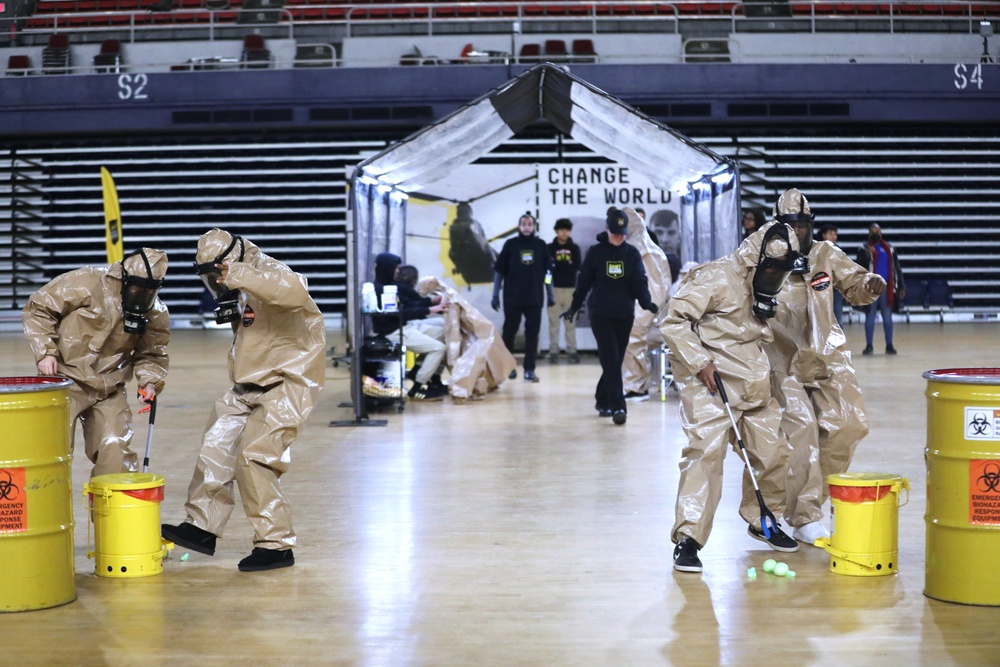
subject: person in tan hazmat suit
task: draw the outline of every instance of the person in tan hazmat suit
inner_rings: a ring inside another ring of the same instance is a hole
[[[269,570],[293,565],[296,540],[290,509],[279,480],[290,464],[290,447],[316,403],[325,379],[325,329],[323,316],[309,294],[306,279],[259,250],[252,242],[215,228],[199,237],[196,260],[198,273],[217,299],[216,322],[232,322],[234,337],[228,364],[232,387],[215,403],[188,491],[185,522],[178,525],[162,524],[163,537],[194,551],[214,556],[217,537],[221,537],[234,507],[233,481],[238,487],[244,510],[254,530],[254,551],[238,564],[241,571]]]
[[[684,572],[702,572],[698,551],[707,543],[722,492],[723,462],[729,446],[736,444],[736,436],[714,379],[715,371],[721,376],[764,501],[771,512],[780,517],[786,502],[785,481],[789,451],[787,441],[780,431],[780,409],[770,390],[770,368],[762,344],[771,339],[770,322],[777,307],[776,295],[791,270],[798,249],[794,233],[787,225],[770,223],[748,237],[733,253],[692,269],[672,299],[660,329],[670,349],[669,358],[679,390],[681,421],[690,443],[683,449],[672,539],[674,543],[674,569]],[[798,551],[798,543],[776,527],[767,538],[761,524],[761,512],[749,474],[743,469],[743,495],[739,512],[748,524],[748,534],[781,552]]]
[[[651,360],[648,353],[651,345],[656,346],[662,341],[659,331],[653,324],[657,316],[636,304],[635,315],[626,350],[622,368],[623,386],[626,401],[639,402],[648,400],[651,383]],[[654,243],[649,235],[643,218],[631,208],[625,207],[624,211],[628,217],[628,233],[625,241],[639,250],[647,276],[648,286],[652,301],[662,313],[669,298],[669,290],[673,280],[665,253]]]
[[[822,523],[822,506],[828,495],[827,475],[847,472],[857,444],[867,435],[869,429],[863,397],[853,368],[844,333],[836,321],[833,309],[834,290],[839,290],[848,302],[858,306],[872,303],[886,288],[885,280],[856,263],[832,243],[812,241],[814,217],[809,202],[798,189],[785,190],[779,198],[772,213],[775,220],[793,227],[798,239],[801,256],[778,296],[778,310],[771,324],[774,340],[764,347],[771,364],[772,392],[783,410],[781,427],[791,446],[786,484],[787,500],[784,517],[792,528],[795,539],[809,544],[830,534]]]
[[[30,296],[23,310],[23,329],[41,375],[63,375],[75,381],[68,391],[71,402],[71,429],[74,439],[77,420],[82,424],[86,456],[93,464],[91,476],[136,471],[139,466],[138,455],[129,447],[133,436],[131,411],[126,396],[126,383],[134,377],[140,390],[138,402],[149,404],[163,388],[169,365],[167,350],[170,334],[169,312],[157,295],[169,266],[167,256],[159,250],[143,248],[106,267],[85,267],[60,275]]]

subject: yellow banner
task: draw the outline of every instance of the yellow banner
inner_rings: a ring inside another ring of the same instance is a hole
[[[114,181],[110,173],[106,168],[102,167],[101,172],[106,232],[106,244],[108,264],[123,260],[123,248],[122,225],[118,197]]]

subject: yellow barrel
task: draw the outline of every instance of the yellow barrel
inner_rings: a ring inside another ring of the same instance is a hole
[[[0,587],[0,611],[7,612],[49,608],[76,600],[73,536],[74,521],[72,512],[70,410],[68,391],[73,381],[60,377],[0,377],[0,565],[2,580]]]
[[[160,504],[164,497],[164,477],[150,473],[118,473],[93,477],[84,487],[84,495],[88,497],[88,507],[93,519],[95,549],[91,551],[88,533],[88,557],[95,558],[95,574],[99,576],[123,578],[152,576],[162,572],[162,560],[174,544],[160,537]]]
[[[853,576],[882,576],[898,573],[898,512],[900,491],[906,488],[908,501],[909,484],[907,480],[897,475],[878,473],[844,473],[828,475],[832,520],[831,538],[816,539],[815,544],[830,553],[830,571],[837,574]]]
[[[925,452],[927,475],[925,595],[935,599],[966,604],[1000,606],[1000,368],[959,368],[926,371],[923,376],[927,381],[927,442]]]

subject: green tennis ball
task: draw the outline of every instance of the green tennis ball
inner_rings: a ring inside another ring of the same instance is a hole
[[[788,565],[783,562],[778,562],[773,568],[773,574],[777,576],[782,577],[786,575],[789,570]]]
[[[777,563],[774,559],[768,559],[764,561],[762,568],[766,573],[772,573],[776,567]]]

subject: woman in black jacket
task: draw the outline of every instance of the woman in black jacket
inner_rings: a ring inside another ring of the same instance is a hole
[[[625,243],[629,219],[624,211],[612,207],[608,212],[606,222],[607,230],[597,236],[598,243],[589,249],[582,265],[570,309],[561,315],[568,319],[575,318],[587,296],[591,327],[596,340],[602,373],[595,392],[596,408],[601,417],[611,416],[616,425],[625,424],[627,417],[622,381],[622,365],[634,317],[634,306],[637,299],[642,308],[655,314],[659,310],[650,298],[647,277],[639,251],[632,245]]]

